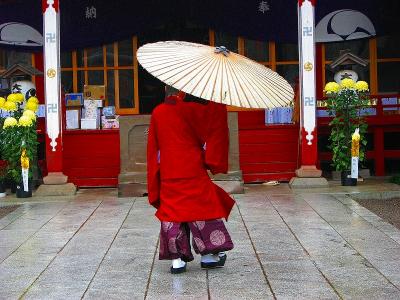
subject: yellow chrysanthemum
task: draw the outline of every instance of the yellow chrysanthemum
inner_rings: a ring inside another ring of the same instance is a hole
[[[16,102],[21,103],[25,101],[25,96],[21,93],[15,93]]]
[[[30,110],[34,112],[36,112],[38,109],[38,104],[34,102],[30,101],[32,102],[27,102],[25,108],[26,110]]]
[[[338,92],[340,88],[339,84],[338,84],[335,82],[328,82],[325,86],[324,91],[328,94],[332,93],[336,93]]]
[[[28,127],[28,126],[32,126],[32,119],[28,116],[24,115],[20,117],[18,124],[21,126]]]
[[[39,99],[38,101],[37,97],[30,97],[27,102],[33,102],[37,104],[39,103]]]
[[[3,108],[6,101],[5,98],[1,97],[0,98],[0,109],[2,109]]]
[[[11,101],[6,101],[4,104],[3,109],[7,111],[15,111],[17,110],[17,106],[15,102]]]
[[[7,117],[4,121],[3,127],[4,129],[8,127],[13,127],[17,125],[18,123],[18,122],[15,118],[11,117]]]
[[[9,94],[7,97],[7,101],[16,102],[17,96],[16,98],[16,94],[12,93],[13,94]]]
[[[25,110],[23,113],[23,116],[26,116],[30,118],[34,121],[36,120],[36,115],[33,111],[29,110]]]
[[[13,93],[9,95],[8,94],[7,101],[17,102],[20,103],[24,101],[25,99],[24,95],[21,93]]]
[[[368,83],[364,81],[357,81],[355,85],[355,89],[358,91],[363,92],[365,92],[369,90]]]
[[[352,79],[348,78],[346,78],[342,80],[341,81],[340,87],[343,89],[344,88],[354,88],[355,84],[355,83]]]

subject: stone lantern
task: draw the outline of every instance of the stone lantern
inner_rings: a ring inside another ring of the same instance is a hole
[[[351,53],[349,49],[345,50],[341,50],[338,58],[335,59],[329,66],[330,70],[334,73],[334,78],[335,82],[340,83],[344,78],[349,78],[356,82],[359,76],[358,76],[357,72],[352,68],[357,65],[364,67],[368,66],[368,61],[359,57],[355,54]]]
[[[27,100],[30,96],[36,96],[36,87],[32,80],[32,76],[40,76],[44,74],[32,66],[25,64],[21,63],[17,63],[12,66],[5,71],[1,75],[0,73],[0,78],[6,79],[8,82],[8,92],[19,92],[23,94]]]

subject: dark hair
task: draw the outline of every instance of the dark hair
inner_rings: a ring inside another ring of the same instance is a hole
[[[184,102],[193,102],[201,104],[206,105],[210,102],[206,100],[189,94],[186,94],[186,96],[184,100]]]
[[[179,90],[174,88],[175,87],[169,86],[171,85],[166,85],[165,91],[166,97],[178,94],[179,92]]]

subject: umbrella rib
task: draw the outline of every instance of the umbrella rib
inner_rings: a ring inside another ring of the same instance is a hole
[[[194,78],[195,78],[204,70],[209,66],[212,64],[213,60],[211,59],[209,59],[206,64],[199,69],[198,69],[196,73],[194,72],[193,72],[194,74],[187,82],[183,87],[187,86],[191,81],[192,83]],[[196,81],[193,87],[190,91],[186,91],[190,94],[192,94],[194,91],[199,85],[201,81],[201,79],[203,79],[205,75],[203,75],[200,79]]]
[[[217,67],[218,61],[215,57],[213,57],[209,66],[208,70],[213,70],[210,72],[208,72],[208,80],[207,78],[206,82],[207,83],[210,81],[211,77],[214,72],[215,68]],[[207,87],[207,84],[206,85],[205,83],[199,97],[206,99],[206,98],[204,95],[203,97],[203,92],[204,94]],[[213,95],[213,93],[212,91],[212,93],[209,100],[211,100]],[[215,84],[215,82],[214,81],[213,92],[214,90]],[[207,75],[207,72],[206,73]]]
[[[184,67],[180,72],[180,73],[186,70],[194,65],[200,61],[206,60],[206,58],[202,57],[201,57],[196,60],[192,59],[188,59],[183,61],[179,61],[179,64],[169,64],[168,66],[164,66],[155,70],[152,70],[152,72],[159,72],[163,70],[165,71],[157,74],[158,76],[162,76],[174,70]],[[176,71],[174,74],[167,78],[168,79],[176,75]]]
[[[172,84],[174,84],[181,80],[185,75],[181,74],[184,72],[192,68],[197,64],[202,61],[206,60],[206,58],[200,58],[197,60],[193,60],[189,63],[191,64],[181,64],[181,66],[185,66],[185,68],[180,69],[178,73],[176,70],[176,69],[179,69],[175,67],[175,72],[171,75],[168,77],[164,79],[167,80],[168,80],[175,76],[179,73],[180,74],[183,76]],[[173,71],[171,70],[167,71],[169,72],[165,72],[161,74],[159,74],[159,76],[164,75],[167,73]],[[189,73],[190,75],[190,72]]]
[[[189,68],[186,69],[181,71],[181,72],[179,73],[183,75],[178,80],[173,83],[174,84],[178,83],[179,81],[183,81],[184,84],[179,88],[182,90],[188,85],[188,84],[192,82],[192,81],[202,69],[196,73],[193,72],[196,70],[198,70],[198,66],[196,69],[196,65],[199,65],[200,62],[205,62],[203,69],[210,63],[208,58],[202,58],[200,61],[200,59],[196,61],[196,64],[192,64],[190,67],[190,71],[185,74],[182,74],[185,71],[189,69]],[[189,79],[189,75],[193,74],[194,73]],[[186,92],[190,94],[192,93],[188,91],[187,91]],[[186,78],[186,82],[182,80]]]
[[[270,72],[272,76],[275,80],[269,77],[263,72],[261,72],[261,68],[262,64],[259,71],[256,67],[251,71],[256,75],[262,78],[265,82],[262,82],[263,85],[266,86],[267,82],[273,87],[277,88],[282,92],[278,93],[273,89],[271,89],[271,93],[275,95],[275,99],[280,105],[281,106],[287,105],[288,103],[291,99],[288,99],[289,95],[285,96],[284,97],[284,92],[291,95],[290,97],[292,98],[293,96],[293,92],[291,88],[289,89],[287,88],[289,85],[286,80],[282,78],[279,74],[263,66],[263,68],[265,68]]]
[[[220,59],[218,59],[218,66],[214,82],[213,89],[213,95],[215,90],[215,89],[217,85],[218,78],[218,74],[222,73],[223,65],[223,61]],[[222,89],[222,85],[221,83],[219,103],[223,103],[222,100],[223,100]],[[221,82],[222,84],[222,80],[221,78]],[[222,76],[221,77],[222,79]]]
[[[278,92],[273,89],[274,88],[268,87],[268,83],[269,84],[273,87],[277,88],[281,91],[281,86],[279,85],[277,86],[272,79],[268,77],[264,74],[258,71],[256,65],[256,68],[249,68],[249,66],[243,63],[242,62],[241,67],[242,68],[247,69],[249,73],[254,79],[254,83],[257,88],[261,91],[263,90],[267,91],[267,92],[269,96],[269,101],[274,102],[274,106],[282,106],[282,105],[281,101],[279,101],[281,98]],[[271,72],[271,75],[274,75],[273,71],[266,69]],[[288,101],[287,102],[283,101],[286,105]]]
[[[244,72],[237,72],[240,76],[243,83],[243,85],[247,88],[242,88],[243,92],[246,97],[248,102],[249,102],[250,107],[253,107],[255,105],[251,105],[251,101],[255,101],[256,105],[257,103],[258,108],[262,108],[269,105],[265,105],[264,101],[262,100],[264,98],[258,91],[258,90],[253,87],[254,83],[250,81],[248,76],[243,76],[242,74],[246,73]],[[242,71],[242,69],[239,62],[234,62],[234,66],[235,65],[237,69]],[[250,99],[249,100],[246,91],[246,89],[251,96],[251,100]],[[260,100],[257,99],[261,99],[260,103]]]
[[[249,76],[243,77],[243,82],[247,87],[250,92],[253,96],[252,100],[256,102],[257,103],[259,107],[265,107],[265,106],[269,107],[271,105],[266,105],[266,103],[262,103],[266,100],[262,100],[263,98],[264,99],[266,95],[260,94],[260,91],[262,91],[259,87],[258,80],[260,80],[256,77],[251,73],[250,72],[250,77],[252,77],[251,81],[249,80]],[[235,62],[235,66],[236,65],[238,70],[240,70],[244,73],[247,73],[248,69],[244,67],[242,63],[239,62]],[[275,101],[271,100],[268,96],[267,100],[272,103],[275,107]],[[258,96],[254,96],[255,93]],[[239,74],[242,72],[238,72]],[[261,99],[260,103],[260,100],[257,99]]]
[[[232,71],[232,76],[233,84],[237,94],[238,98],[237,100],[240,105],[241,103],[240,94],[238,88],[238,87],[241,89],[242,93],[245,97],[245,99],[244,99],[247,103],[249,105],[244,107],[251,107],[251,105],[248,98],[247,99],[246,93],[242,86],[237,74],[236,75],[235,68],[232,66],[234,65],[233,61],[229,61],[228,64],[229,67]],[[249,91],[251,95],[253,95],[250,89]],[[237,81],[237,85],[236,83]]]
[[[265,82],[260,78],[260,76],[255,76],[259,74],[254,74],[254,68],[249,68],[246,64],[242,63],[241,62],[240,68],[247,70],[250,75],[250,77],[254,78],[254,86],[258,89],[255,89],[255,92],[263,99],[262,94],[259,93],[259,91],[263,91],[263,90],[268,94],[264,95],[268,97],[268,101],[274,106],[278,106],[280,104],[276,100],[271,94],[271,90],[267,88],[265,88],[266,86]],[[268,78],[267,82],[270,82],[269,78]],[[262,76],[263,78],[265,80],[265,76]]]
[[[253,64],[257,64],[256,68],[252,68],[250,69],[252,73],[257,75],[257,77],[262,77],[262,79],[270,84],[275,87],[285,91],[289,93],[289,94],[293,94],[293,92],[291,88],[286,88],[289,86],[286,80],[277,73],[266,67],[250,60],[248,61]],[[281,95],[274,93],[278,98],[279,99],[283,100],[281,96]],[[270,74],[270,76],[267,76],[267,75],[264,71],[265,68]],[[278,84],[280,83],[276,81],[279,80],[282,84]],[[263,83],[262,81],[263,85],[265,85],[264,81]],[[246,65],[246,69],[248,68]],[[284,102],[286,101],[285,99]]]
[[[176,57],[166,56],[166,57],[159,60],[158,59],[153,57],[151,60],[152,64],[147,65],[147,68],[161,67],[160,68],[156,70],[159,70],[173,66],[174,66],[174,63],[179,62],[184,63],[193,61],[193,58],[197,56],[187,57],[183,57],[185,56],[180,57]],[[168,61],[165,61],[166,58],[168,58]],[[146,62],[147,61],[143,61],[142,59],[142,62]],[[162,62],[158,64],[157,63],[157,62]],[[141,59],[139,59],[139,63],[141,60]]]

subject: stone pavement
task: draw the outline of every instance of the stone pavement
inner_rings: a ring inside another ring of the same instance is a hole
[[[147,203],[147,198],[116,198],[117,190],[109,189],[82,190],[73,198],[37,198],[23,199],[23,205],[0,220],[0,299],[339,299],[400,299],[400,231],[349,198],[348,193],[359,192],[362,186],[349,190],[336,186],[326,189],[290,190],[286,184],[274,187],[259,185],[246,187],[246,194],[235,196],[237,204],[227,225],[235,244],[235,249],[229,252],[226,266],[222,269],[205,271],[200,269],[199,258],[189,264],[187,273],[172,276],[169,272],[169,262],[157,260],[159,222],[153,217],[154,211]],[[0,205],[16,204],[19,200],[8,196],[0,201]],[[378,191],[385,192],[388,185],[379,185],[369,190],[364,188],[364,192]]]

